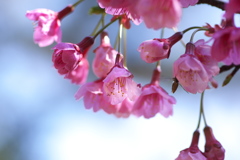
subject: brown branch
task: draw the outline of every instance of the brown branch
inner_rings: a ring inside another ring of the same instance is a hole
[[[199,0],[197,4],[207,4],[218,8],[222,10],[225,10],[225,5],[226,3],[221,1],[215,0]]]

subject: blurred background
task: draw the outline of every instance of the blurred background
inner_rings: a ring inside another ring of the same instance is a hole
[[[81,100],[76,101],[74,95],[80,86],[72,84],[57,73],[53,66],[51,59],[53,45],[43,48],[38,47],[33,41],[33,23],[25,17],[26,11],[38,8],[47,8],[55,11],[59,11],[69,4],[76,3],[72,0],[59,1],[55,0],[23,0],[19,2],[13,0],[1,1],[0,28],[1,33],[0,44],[0,64],[1,68],[0,85],[0,160],[93,160],[97,159],[112,160],[172,160],[176,158],[181,150],[189,147],[193,133],[196,128],[199,114],[200,94],[188,94],[180,88],[172,95],[171,90],[172,64],[184,51],[184,47],[179,43],[172,48],[170,60],[162,60],[162,76],[161,86],[178,100],[174,108],[174,115],[166,119],[159,114],[150,119],[131,117],[127,119],[117,118],[102,111],[96,113],[85,109]],[[240,160],[239,148],[240,136],[239,78],[238,73],[228,86],[220,87],[227,73],[216,77],[220,88],[206,91],[204,102],[206,116],[209,127],[211,126],[216,137],[226,149],[226,160]],[[147,64],[142,61],[136,49],[142,41],[159,37],[160,31],[147,30],[144,24],[133,26],[128,32],[128,67],[135,77],[135,81],[144,85],[150,81],[154,64]],[[76,8],[74,12],[62,20],[63,42],[77,43],[92,32],[100,17],[95,15],[88,15],[89,8],[96,5],[96,0],[86,0]],[[213,7],[205,5],[197,5],[183,10],[183,16],[178,30],[182,30],[191,26],[201,26],[207,23],[213,25],[219,23],[223,12]],[[107,29],[113,44],[116,37],[117,23]],[[205,138],[201,130],[199,149],[204,150]],[[89,62],[93,57],[92,50],[100,44],[97,40],[89,54]],[[204,37],[202,31],[195,35],[194,41]],[[165,29],[165,37],[171,36],[174,32],[169,29]],[[183,40],[188,43],[191,31],[184,36]],[[97,78],[91,72],[88,81],[92,81]]]

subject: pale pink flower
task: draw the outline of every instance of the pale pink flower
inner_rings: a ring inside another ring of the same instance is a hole
[[[36,21],[37,25],[35,28],[34,33],[34,42],[38,44],[40,47],[44,47],[49,45],[53,43],[55,41],[59,43],[61,40],[62,35],[60,27],[61,25],[61,19],[73,11],[73,7],[71,6],[67,6],[67,7],[62,10],[63,11],[57,12],[47,9],[37,9],[29,11],[27,11],[26,16],[27,18],[31,20]]]
[[[133,111],[133,113],[137,116],[144,116],[145,118],[149,118],[153,117],[158,113],[162,114],[166,118],[173,114],[173,109],[172,105],[176,103],[176,102],[175,98],[169,95],[168,94],[164,89],[159,86],[160,70],[160,68],[159,67],[154,70],[154,71],[151,83],[146,85],[143,87],[140,95],[134,104]]]
[[[89,65],[87,59],[85,58],[88,50],[90,46],[94,43],[94,39],[90,37],[85,37],[81,42],[77,44],[67,43],[61,43],[57,44],[54,48],[54,52],[52,56],[52,60],[54,64],[54,67],[58,70],[58,74],[65,75],[65,78],[71,79],[72,83],[81,84],[85,82],[87,77]]]
[[[136,7],[138,11],[144,22],[148,28],[152,28],[156,30],[162,28],[167,27],[169,28],[176,27],[180,20],[182,12],[182,8],[180,2],[177,0],[139,0]]]
[[[182,32],[178,32],[176,33],[170,37],[165,39],[161,39],[155,38],[153,40],[149,40],[142,42],[138,48],[138,50],[140,53],[141,58],[146,62],[148,63],[152,63],[169,57],[170,51],[172,46],[182,38],[183,34]]]
[[[199,136],[200,134],[198,130],[196,130],[193,135],[192,142],[189,148],[182,150],[179,155],[175,160],[207,160],[207,159],[199,149],[198,146]]]
[[[169,45],[163,41],[160,41],[156,39],[152,39],[154,40],[149,40],[145,41],[139,45],[138,50],[140,53],[141,58],[146,62],[148,63],[152,63],[168,57]]]
[[[238,0],[229,0],[229,3],[226,4],[226,11],[225,16],[227,19],[231,19],[234,15],[235,13],[240,12],[240,1]]]
[[[84,105],[86,109],[93,109],[94,112],[96,112],[100,110],[103,106],[102,104],[105,102],[104,100],[102,88],[103,84],[102,80],[96,80],[98,81],[86,83],[81,86],[75,95],[75,97],[77,100],[83,98]]]
[[[138,2],[138,0],[104,0],[97,0],[98,3],[101,8],[105,8],[105,12],[112,15],[122,15],[126,14],[128,18],[130,18],[136,25],[140,24],[142,20],[141,19],[135,7]]]
[[[115,105],[121,103],[125,99],[128,97],[131,101],[134,101],[139,94],[140,89],[134,81],[132,80],[133,76],[129,71],[122,66],[118,65],[115,65],[103,81],[104,83],[103,90],[104,88],[104,94],[106,95],[106,99],[113,105]]]
[[[204,154],[207,158],[209,160],[224,160],[225,154],[225,150],[222,146],[220,142],[216,140],[215,136],[213,134],[212,128],[208,126],[204,128],[205,140],[206,138],[205,150]]]
[[[174,68],[173,73],[175,78],[176,77],[177,78],[179,82],[186,91],[193,93],[197,93],[197,92],[201,93],[202,92],[207,88],[209,80],[209,77],[207,72],[204,66],[198,59],[194,54],[195,47],[194,46],[192,43],[188,43],[186,47],[186,51],[184,55],[181,55],[179,59],[177,59],[174,63]]]
[[[183,8],[186,8],[190,6],[194,6],[199,0],[179,0]]]
[[[93,71],[96,76],[100,78],[105,77],[106,77],[109,72],[111,69],[115,64],[116,55],[119,53],[114,49],[111,47],[110,40],[106,32],[103,32],[101,35],[101,42],[100,46],[95,49],[94,51],[95,55],[92,65]]]
[[[129,98],[126,98],[123,102],[116,105],[113,105],[108,102],[105,98],[103,91],[103,84],[102,79],[100,79],[93,82],[86,83],[81,86],[75,95],[76,100],[77,99],[79,99],[83,98],[85,108],[88,109],[93,109],[94,112],[96,112],[100,110],[102,110],[109,114],[113,114],[117,117],[121,117],[126,118],[131,114],[132,108],[134,102],[129,100]]]

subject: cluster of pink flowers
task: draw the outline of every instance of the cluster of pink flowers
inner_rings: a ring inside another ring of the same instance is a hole
[[[157,63],[152,75],[151,81],[143,86],[133,80],[133,75],[127,67],[125,63],[125,57],[121,53],[111,46],[108,34],[104,29],[117,20],[127,29],[131,29],[131,22],[137,25],[143,22],[147,28],[158,30],[165,27],[170,28],[177,26],[182,16],[182,8],[193,6],[202,1],[196,0],[97,0],[99,7],[98,12],[112,15],[111,21],[92,36],[86,37],[79,43],[65,43],[61,42],[61,34],[60,23],[63,18],[74,10],[78,3],[84,0],[79,0],[76,4],[68,6],[59,12],[55,12],[47,9],[38,9],[27,12],[26,17],[36,22],[34,30],[34,42],[43,47],[50,45],[55,41],[58,43],[53,48],[52,62],[59,74],[63,75],[73,83],[81,85],[75,96],[76,99],[83,99],[85,108],[91,109],[95,112],[102,110],[109,114],[113,114],[119,117],[128,117],[133,114],[138,117],[142,116],[146,118],[154,117],[158,113],[165,117],[170,117],[173,113],[173,106],[176,102],[175,98],[167,93],[160,85],[160,77],[161,71],[160,60],[168,59],[171,54],[171,49],[175,44],[181,40],[185,33],[193,29],[197,29],[192,35],[191,39],[186,45],[185,53],[180,55],[178,59],[173,63],[173,77],[176,81],[174,83],[180,84],[185,91],[195,94],[202,93],[207,89],[211,89],[210,85],[217,89],[218,85],[214,78],[220,73],[228,69],[221,69],[227,66],[237,67],[236,72],[240,67],[240,28],[235,25],[234,19],[234,15],[240,12],[240,4],[239,0],[231,0],[225,5],[225,13],[222,18],[222,22],[213,27],[209,24],[198,27],[191,27],[179,32],[177,32],[168,38],[155,38],[142,42],[137,49],[143,61],[147,63]],[[204,131],[206,139],[205,152],[201,152],[198,147],[199,132],[195,131],[193,137],[192,143],[189,148],[182,151],[176,160],[224,160],[224,151],[221,145],[215,138],[210,127],[205,127]],[[87,56],[90,48],[94,45],[95,39],[100,33],[100,45],[92,50],[95,54],[91,67],[97,78],[94,82],[87,82],[87,79],[90,66]],[[193,42],[193,37],[196,32],[204,30],[206,36],[210,37],[209,42],[202,39]],[[222,62],[225,66],[219,67]]]

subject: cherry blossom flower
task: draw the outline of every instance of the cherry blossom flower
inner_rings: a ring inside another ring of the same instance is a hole
[[[57,44],[54,48],[54,52],[52,56],[52,60],[54,64],[54,67],[58,70],[58,74],[65,75],[65,78],[70,79],[71,79],[72,83],[81,84],[85,82],[87,77],[89,65],[87,59],[85,58],[88,50],[90,46],[94,43],[94,39],[90,37],[85,37],[79,44],[67,43],[61,43]]]
[[[97,0],[98,3],[101,8],[105,8],[105,12],[112,15],[124,15],[124,14],[133,21],[136,25],[140,24],[142,20],[141,19],[140,15],[138,14],[136,9],[135,7],[138,2],[138,0],[116,0]]]
[[[192,93],[197,93],[197,92],[201,93],[202,92],[207,88],[209,80],[209,76],[203,64],[198,59],[194,54],[195,48],[195,47],[192,43],[188,43],[186,47],[186,51],[184,55],[181,55],[179,59],[177,59],[174,63],[174,68],[173,73],[174,75],[185,90]]]
[[[106,32],[103,32],[101,35],[101,42],[100,46],[95,49],[94,51],[95,55],[92,65],[93,71],[96,76],[100,78],[105,77],[106,77],[108,73],[115,64],[116,55],[119,53],[114,49],[111,47],[110,40]]]
[[[55,41],[59,43],[60,42],[61,42],[62,33],[60,28],[61,24],[61,19],[73,11],[73,7],[71,6],[67,6],[67,7],[62,10],[63,11],[57,12],[47,9],[37,9],[29,11],[27,11],[26,16],[27,18],[31,20],[36,21],[37,25],[35,28],[34,33],[34,42],[38,44],[40,47],[44,47],[49,45],[53,43]]]
[[[169,28],[176,27],[180,20],[182,12],[182,8],[180,2],[177,0],[139,0],[139,1],[136,5],[137,11],[138,9],[139,14],[148,28],[152,28],[156,30],[162,28],[167,27]]]
[[[199,136],[200,134],[198,130],[196,130],[193,134],[192,142],[189,148],[182,150],[179,155],[175,160],[207,160],[207,159],[199,149],[198,146]]]
[[[169,45],[166,43],[162,41],[162,42],[155,39],[151,40],[149,40],[145,41],[139,45],[138,50],[140,53],[140,55],[143,60],[148,63],[152,63],[168,57]]]
[[[104,101],[102,88],[103,84],[102,80],[97,80],[97,81],[86,83],[81,86],[75,95],[75,97],[77,100],[83,98],[84,105],[86,109],[93,109],[94,112],[96,112],[100,110],[103,105]]]
[[[136,83],[131,79],[133,79],[133,75],[125,68],[121,65],[115,65],[103,81],[104,83],[103,87],[104,91],[104,93],[107,97],[105,98],[113,105],[115,105],[121,103],[124,99],[128,97],[131,101],[134,101],[137,97],[139,95],[140,89]]]
[[[138,50],[140,53],[141,58],[146,62],[148,63],[152,63],[169,57],[170,51],[172,46],[182,38],[182,32],[178,32],[176,33],[170,37],[165,39],[158,39],[156,38],[152,40],[149,40],[142,42],[138,48]]]
[[[198,1],[199,0],[179,0],[183,8],[186,8],[190,6],[194,6]]]
[[[232,64],[239,65],[240,63],[240,28],[239,28],[232,26],[233,27],[228,27],[218,31],[213,35],[214,41],[211,52],[212,57],[218,61],[219,62],[221,61],[228,65]]]
[[[116,105],[113,105],[108,102],[105,98],[103,91],[103,84],[102,80],[104,79],[98,79],[97,81],[91,82],[86,83],[81,86],[75,95],[76,100],[77,99],[79,99],[83,98],[85,108],[88,109],[93,109],[94,112],[96,112],[100,110],[102,110],[109,114],[113,114],[118,117],[121,117],[126,118],[130,116],[132,109],[133,103],[135,103],[127,98],[123,101],[123,102]]]
[[[158,113],[162,114],[164,117],[168,117],[173,114],[173,110],[172,105],[176,103],[176,102],[175,98],[169,95],[168,94],[164,89],[159,86],[160,71],[160,67],[159,67],[155,69],[153,74],[152,81],[150,84],[145,85],[142,89],[141,93],[137,100],[135,102],[133,109],[133,113],[137,116],[143,116],[146,118],[150,118],[154,116]]]
[[[204,154],[207,158],[209,160],[224,160],[225,154],[225,149],[224,149],[219,141],[217,141],[213,134],[212,128],[208,126],[207,125],[204,129],[205,139],[206,139],[205,150]]]

